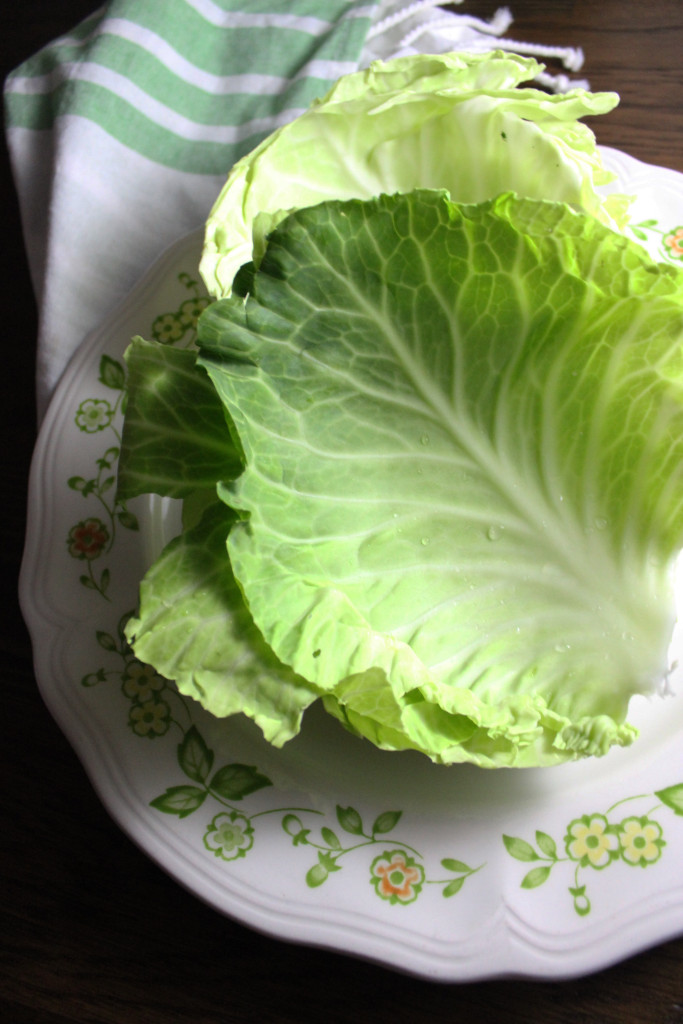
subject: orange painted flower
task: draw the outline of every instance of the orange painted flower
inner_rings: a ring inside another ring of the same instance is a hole
[[[385,852],[373,860],[371,867],[371,882],[375,887],[377,894],[383,899],[393,904],[397,903],[406,904],[416,900],[424,882],[424,869],[402,850],[394,850]]]
[[[109,533],[104,523],[97,518],[90,518],[77,524],[70,530],[67,540],[69,553],[72,557],[90,561],[98,557],[107,546],[109,539]]]
[[[683,226],[677,228],[664,238],[664,245],[668,248],[670,257],[678,259],[683,259]]]

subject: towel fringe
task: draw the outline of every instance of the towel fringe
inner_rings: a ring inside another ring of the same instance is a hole
[[[557,61],[569,72],[577,72],[582,68],[585,57],[581,48],[539,44],[501,38],[514,21],[509,7],[499,7],[488,21],[471,15],[449,11],[440,6],[443,0],[415,0],[407,4],[402,0],[380,0],[374,22],[367,35],[360,66],[365,68],[375,59],[385,60],[421,52],[443,53],[452,50],[465,50],[478,53],[499,49],[539,58]],[[564,93],[576,88],[589,89],[591,84],[585,79],[576,80],[564,73],[556,73],[546,69],[535,76],[536,83],[554,93]],[[459,5],[465,0],[454,0]]]

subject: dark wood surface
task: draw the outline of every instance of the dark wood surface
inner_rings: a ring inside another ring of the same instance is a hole
[[[2,157],[4,283],[1,384],[3,512],[2,577],[7,592],[1,616],[3,721],[0,741],[2,812],[0,1014],[10,1024],[155,1024],[241,1022],[413,1022],[450,1020],[558,1024],[683,1024],[683,939],[672,941],[584,979],[547,983],[507,980],[459,986],[432,984],[324,951],[308,949],[265,938],[225,918],[193,898],[155,866],[113,824],[99,802],[75,756],[41,702],[34,679],[30,647],[15,598],[24,527],[26,479],[35,434],[33,384],[36,313],[23,254],[19,221],[5,153]],[[509,0],[516,21],[508,34],[516,39],[583,47],[592,88],[617,90],[623,99],[619,110],[593,124],[600,142],[621,148],[641,159],[683,170],[683,2],[669,0]],[[69,28],[99,5],[83,0],[27,0],[22,4],[4,4],[0,16],[0,51],[3,75],[43,44]],[[466,1],[461,10],[487,17],[496,9],[495,2]]]

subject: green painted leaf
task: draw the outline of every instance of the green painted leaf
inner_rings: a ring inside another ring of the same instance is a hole
[[[114,465],[120,454],[120,448],[117,446],[112,446],[106,450],[101,460],[98,460],[97,464],[106,467]]]
[[[471,868],[467,864],[459,860],[451,858],[446,858],[441,861],[441,865],[446,869],[453,872],[462,873],[471,873]]]
[[[237,763],[226,765],[219,769],[210,782],[210,789],[226,799],[231,800],[239,800],[261,789],[272,785],[271,780],[258,771],[256,767]]]
[[[591,910],[591,905],[590,901],[586,895],[586,885],[578,887],[569,887],[569,893],[573,896],[574,909],[579,916],[585,916],[589,914]]]
[[[328,871],[321,863],[317,863],[309,869],[305,877],[306,883],[310,888],[315,888],[324,883],[328,876]]]
[[[303,823],[297,814],[289,813],[284,815],[281,824],[284,831],[291,836],[294,836],[303,829]]]
[[[101,383],[110,388],[117,390],[122,390],[125,386],[125,371],[122,364],[105,354],[101,357],[99,369],[99,379]]]
[[[362,819],[357,811],[352,807],[344,808],[337,804],[336,811],[338,822],[344,830],[355,835],[363,835],[363,830]]]
[[[206,790],[187,785],[180,785],[168,788],[162,795],[150,801],[150,805],[158,810],[168,814],[173,814],[183,818],[197,810],[203,803],[207,795]]]
[[[537,852],[529,843],[519,838],[503,835],[503,841],[509,854],[520,861],[532,861],[540,859]]]
[[[117,645],[115,640],[110,633],[100,630],[95,631],[98,644],[104,649],[111,652],[117,650]]]
[[[106,672],[101,668],[95,672],[87,673],[81,680],[81,685],[85,687],[92,687],[106,681]]]
[[[443,891],[443,896],[447,898],[452,896],[459,892],[463,886],[467,877],[463,876],[455,879],[446,886]]]
[[[127,625],[134,613],[133,611],[126,611],[120,618],[117,624],[117,633],[121,642],[124,647],[128,647],[125,631]]]
[[[195,781],[204,783],[213,765],[214,755],[203,739],[197,728],[193,725],[187,731],[178,747],[177,754],[180,767],[187,776]]]
[[[123,527],[132,531],[139,531],[139,521],[136,515],[124,508],[117,513],[117,519]]]
[[[323,840],[328,846],[337,851],[342,849],[342,845],[336,834],[329,827],[322,827],[321,832]]]
[[[303,828],[303,823],[299,817],[299,816],[293,813],[288,813],[284,815],[281,823],[284,831],[291,835],[294,835]]]
[[[380,814],[376,819],[372,828],[372,835],[388,833],[397,825],[402,815],[402,811],[388,811]]]
[[[308,841],[308,837],[310,834],[310,829],[305,828],[300,818],[296,815],[291,813],[285,815],[281,823],[283,829],[292,839],[294,846],[301,845],[305,845]]]
[[[656,791],[655,795],[667,806],[678,815],[683,815],[683,782],[666,788],[662,790]]]
[[[536,831],[536,841],[541,851],[547,856],[553,859],[557,859],[557,847],[555,841],[547,834],[541,831]]]
[[[521,883],[521,887],[525,889],[533,889],[543,884],[547,879],[553,866],[542,866],[533,869],[527,873]]]

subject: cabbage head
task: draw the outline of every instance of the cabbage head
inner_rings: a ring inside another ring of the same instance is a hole
[[[348,729],[386,750],[417,750],[439,763],[471,762],[486,767],[552,765],[631,743],[636,733],[626,719],[632,695],[655,692],[665,674],[674,618],[673,567],[683,541],[683,272],[653,263],[640,247],[571,204],[505,193],[481,202],[459,203],[441,189],[420,189],[367,199],[328,200],[290,213],[269,233],[262,258],[235,276],[231,295],[209,305],[199,322],[198,352],[181,352],[138,341],[129,354],[131,386],[122,457],[123,480],[162,493],[181,478],[187,495],[202,495],[188,528],[168,546],[142,582],[139,614],[127,626],[134,652],[217,715],[245,712],[276,745],[297,734],[305,709],[319,699]],[[150,456],[155,445],[176,460],[175,468]],[[478,74],[496,69],[496,60],[474,64]]]

